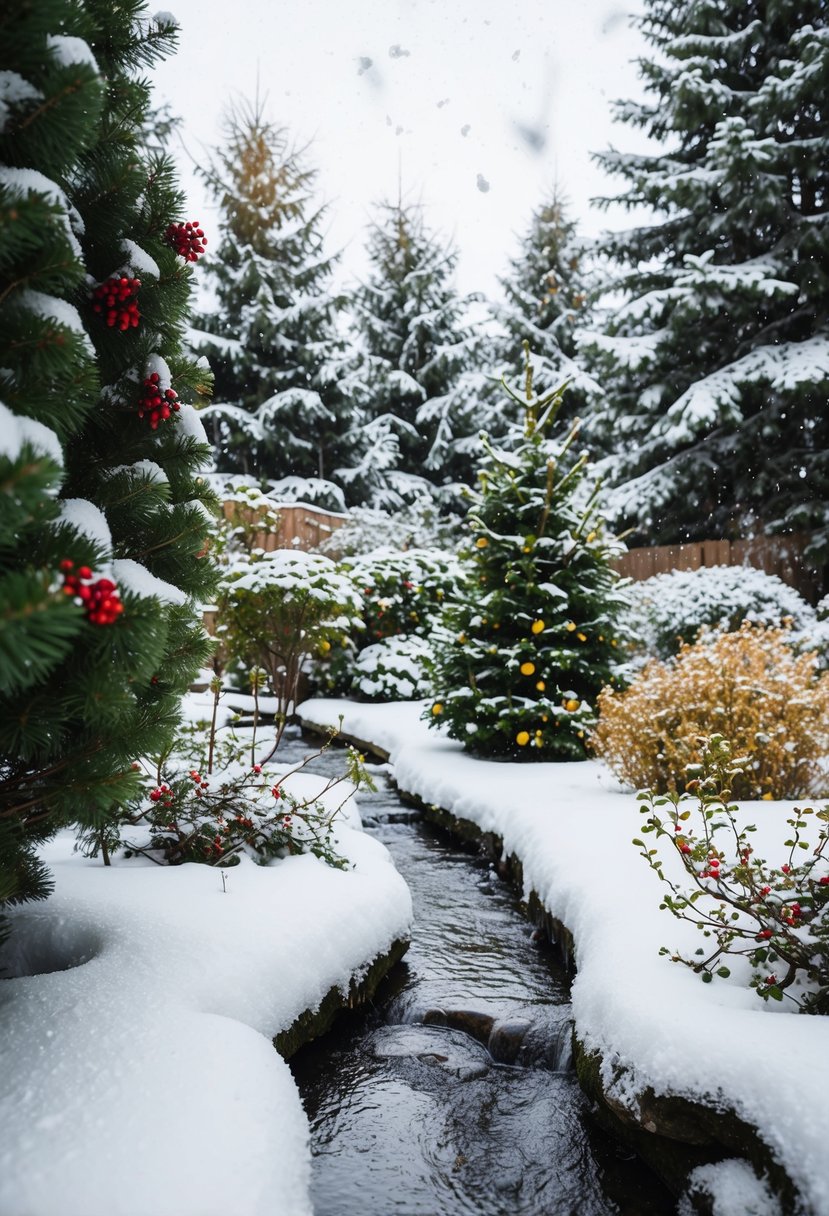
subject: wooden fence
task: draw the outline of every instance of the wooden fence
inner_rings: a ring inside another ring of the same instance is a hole
[[[280,504],[274,503],[271,508],[279,517],[278,529],[274,530],[251,531],[250,538],[251,547],[271,551],[284,548],[290,548],[308,551],[322,543],[347,521],[348,515],[328,512],[309,504],[299,503]],[[224,502],[224,514],[229,519],[241,519],[255,529],[259,516],[256,509],[234,500]],[[331,556],[337,558],[337,553],[333,552]]]
[[[784,536],[762,536],[742,541],[708,541],[633,549],[614,562],[615,568],[623,575],[639,581],[674,570],[689,570],[717,566],[750,566],[776,576],[797,590],[810,602],[815,603],[824,592],[825,572],[803,556],[810,538],[802,533]]]

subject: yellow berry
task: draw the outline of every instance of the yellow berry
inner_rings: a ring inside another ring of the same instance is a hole
[[[520,746],[525,746],[529,742],[530,736],[528,732],[522,729],[516,736],[516,743]]]
[[[617,645],[617,641],[616,639],[612,639],[611,642],[611,646],[616,647]]]
[[[543,620],[537,619],[532,623],[531,630],[533,634],[538,634],[544,630],[545,624]]]
[[[320,648],[323,653],[328,653],[331,649],[331,643],[326,640],[322,640],[320,644]]]
[[[443,710],[443,705],[440,703],[435,703],[432,707],[432,711],[433,715],[438,715],[442,714]]]
[[[577,632],[577,637],[579,641],[584,642],[588,639],[587,638],[585,634],[581,632]]]
[[[458,639],[457,639],[460,644],[464,644],[467,640],[467,639],[465,634],[461,633],[462,634],[458,635]]]
[[[591,543],[595,539],[596,535],[596,531],[591,531],[587,536],[587,543]]]
[[[572,632],[576,630],[576,625],[573,621],[568,621],[565,626],[565,627],[568,632]]]
[[[535,664],[531,662],[526,662],[520,665],[520,670],[521,674],[527,676],[534,674],[535,670]]]
[[[569,712],[574,712],[579,709],[580,703],[577,699],[569,699],[564,702],[564,708]]]
[[[548,715],[544,714],[546,715],[542,715],[542,722],[547,723],[548,721]]]
[[[580,729],[577,733],[579,738],[584,738],[584,731]]]
[[[763,800],[773,800],[773,795],[770,791],[765,793],[761,796]]]
[[[481,535],[476,541],[476,548],[482,549],[488,546],[489,542],[487,538]]]
[[[535,686],[537,690],[541,692],[545,691],[546,685],[543,680],[539,680]]]

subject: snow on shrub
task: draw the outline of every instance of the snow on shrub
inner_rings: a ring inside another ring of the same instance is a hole
[[[271,771],[265,763],[250,762],[248,740],[240,741],[232,733],[216,736],[215,727],[206,735],[199,727],[182,732],[171,751],[157,760],[140,823],[146,830],[146,843],[133,841],[127,848],[127,855],[142,853],[165,864],[197,862],[221,866],[237,865],[240,855],[246,855],[260,863],[300,853],[310,853],[341,869],[347,864],[337,853],[333,832],[337,815],[356,789],[373,787],[356,750],[347,748],[345,772],[329,779],[309,797],[297,796],[289,781],[329,747],[334,731],[324,745],[288,773]],[[337,799],[326,797],[339,786]]]
[[[629,593],[631,606],[626,618],[629,633],[636,639],[637,647],[650,656],[666,659],[677,653],[681,643],[693,643],[704,626],[712,630],[736,631],[744,620],[777,628],[790,620],[792,628],[791,640],[795,641],[812,631],[817,619],[814,610],[797,592],[777,577],[751,567],[717,566],[688,571],[675,571],[658,575],[633,585]]]
[[[663,947],[660,952],[698,972],[705,982],[731,975],[723,956],[745,957],[751,965],[750,985],[763,1000],[788,998],[804,1013],[829,1013],[829,871],[825,856],[829,830],[829,807],[816,812],[810,807],[796,808],[786,821],[789,830],[773,863],[758,855],[750,840],[757,827],[740,820],[737,807],[729,802],[734,789],[752,780],[750,759],[734,756],[731,744],[721,734],[696,740],[701,761],[686,768],[686,795],[644,792],[639,795],[646,820],[641,834],[655,833],[656,847],[649,848],[640,837],[632,841],[669,890],[660,906],[696,926],[708,941],[690,957]],[[690,886],[666,873],[661,847],[678,857]]]
[[[650,787],[661,793],[682,787],[686,764],[699,760],[697,738],[716,731],[730,739],[737,750],[751,761],[735,778],[734,796],[741,798],[797,798],[821,792],[828,782],[824,763],[829,747],[829,674],[818,675],[814,654],[796,654],[788,643],[787,631],[744,623],[737,632],[714,635],[691,646],[684,644],[675,660],[649,662],[625,692],[605,688],[598,699],[599,719],[591,740],[594,750],[622,780],[634,787]]]
[[[415,548],[428,549],[453,548],[457,541],[457,521],[445,519],[441,514],[433,498],[425,496],[392,512],[366,507],[354,507],[349,510],[347,522],[320,544],[320,551],[335,556],[342,555],[351,556],[369,554],[381,549],[400,552]]]
[[[330,648],[332,640],[360,625],[361,598],[351,579],[324,555],[291,550],[278,550],[243,558],[232,568],[219,596],[220,623],[217,632],[231,660],[265,669],[277,700],[277,745],[291,704],[295,703],[299,678],[306,656]]]
[[[345,564],[364,601],[363,618],[367,629],[362,644],[367,645],[390,636],[417,634],[423,636],[429,633],[439,615],[444,601],[456,595],[461,576],[460,564],[455,555],[434,549],[412,549],[402,552],[379,550]]]
[[[363,630],[345,633],[317,653],[312,666],[312,679],[317,690],[333,695],[355,695],[379,698],[388,695],[381,688],[390,690],[395,687],[394,661],[398,655],[404,663],[400,688],[417,687],[420,691],[407,693],[403,699],[426,694],[422,686],[424,675],[419,659],[428,652],[419,646],[378,648],[377,644],[387,640],[428,636],[437,620],[444,602],[456,595],[461,574],[460,565],[455,555],[436,549],[412,549],[401,552],[388,549],[379,549],[360,557],[348,559],[338,567],[352,582],[355,592],[361,597]],[[369,691],[375,671],[380,679],[375,690]],[[361,656],[367,647],[373,652],[364,661]],[[400,699],[402,693],[396,693],[391,699]]]
[[[413,635],[386,638],[363,649],[356,659],[351,687],[352,693],[367,700],[386,700],[397,701],[423,698],[428,694],[429,684],[426,663],[433,653],[427,639]]]

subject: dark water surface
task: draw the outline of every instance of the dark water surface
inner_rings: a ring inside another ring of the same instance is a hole
[[[638,1160],[589,1123],[588,1106],[570,1066],[571,1019],[567,973],[522,916],[517,898],[487,863],[464,852],[402,805],[380,770],[376,770],[379,792],[359,798],[364,824],[388,847],[413,893],[416,920],[410,951],[377,993],[373,1008],[343,1020],[331,1034],[304,1049],[290,1062],[311,1124],[314,1167],[312,1194],[316,1216],[605,1216],[666,1216],[676,1210],[671,1196]],[[279,755],[288,761],[308,751],[308,743],[288,738]],[[314,767],[339,770],[343,758],[333,751]]]

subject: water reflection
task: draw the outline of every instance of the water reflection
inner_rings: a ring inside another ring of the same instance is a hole
[[[571,1030],[567,974],[546,945],[537,943],[510,890],[490,868],[408,814],[381,777],[378,794],[360,799],[366,827],[388,846],[414,894],[416,926],[409,954],[378,993],[375,1005],[291,1061],[312,1126],[314,1162],[313,1199],[317,1216],[601,1216],[661,1216],[676,1210],[672,1198],[644,1168],[585,1121],[587,1103],[569,1066]],[[324,758],[324,766],[337,765],[337,754]]]

